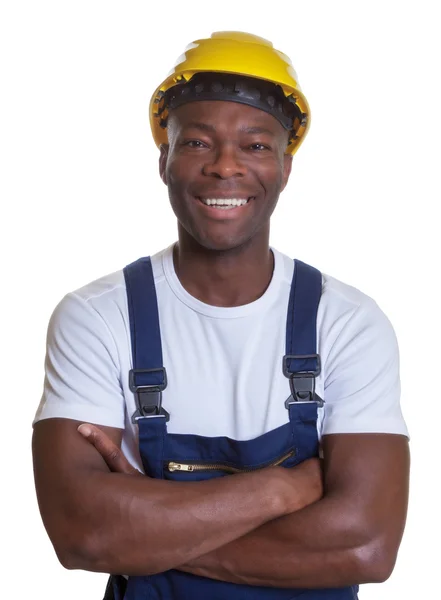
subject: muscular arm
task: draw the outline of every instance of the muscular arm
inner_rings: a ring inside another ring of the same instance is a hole
[[[186,483],[165,481],[110,471],[103,458],[77,431],[79,421],[53,418],[40,421],[35,425],[33,441],[34,469],[39,505],[45,526],[60,560],[65,567],[131,575],[144,575],[169,569],[208,553],[244,535],[267,522],[303,506],[301,495],[297,495],[285,468],[275,468],[207,481]],[[104,431],[117,446],[121,443],[122,430],[102,427]]]
[[[328,435],[323,438],[325,473],[325,491],[323,499],[294,513],[267,523],[256,530],[180,568],[192,573],[226,581],[266,586],[315,588],[341,586],[385,580],[392,572],[405,523],[408,493],[409,456],[407,439],[403,436],[383,434],[347,434],[343,435]]]

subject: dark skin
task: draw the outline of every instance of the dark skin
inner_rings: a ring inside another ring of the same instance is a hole
[[[34,435],[34,460],[37,490],[43,519],[62,563],[67,567],[131,575],[153,573],[175,568],[225,581],[280,587],[304,587],[319,588],[385,580],[392,571],[404,527],[407,505],[409,458],[407,439],[403,436],[382,434],[345,434],[324,436],[324,494],[322,488],[319,461],[313,458],[292,469],[274,468],[194,483],[154,480],[128,470],[120,449],[122,430],[99,427],[87,441],[77,433],[78,422],[65,419],[50,419],[36,424]],[[270,282],[273,265],[269,244],[269,220],[291,171],[291,157],[284,154],[288,135],[274,117],[257,109],[229,102],[203,102],[186,104],[170,114],[169,143],[161,148],[160,171],[178,220],[179,240],[174,258],[177,274],[186,291],[204,302],[219,306],[236,306],[251,302],[262,295]],[[199,198],[237,197],[250,199],[244,207],[226,212],[203,205]],[[138,515],[151,514],[154,509],[155,519],[140,519]]]
[[[407,508],[409,457],[406,438],[399,435],[375,434],[346,434],[323,436],[325,493],[319,502],[312,502],[304,508],[270,522],[212,552],[177,567],[185,572],[233,583],[280,587],[323,588],[385,581],[392,571],[404,528]],[[99,427],[81,424],[79,431],[99,452],[111,471],[133,475],[140,475],[126,459],[120,449]],[[379,490],[379,471],[384,488]],[[314,477],[308,477],[307,486],[312,483]],[[369,454],[369,464],[366,468],[366,458]]]
[[[213,101],[190,103],[177,109],[171,114],[168,128],[169,144],[161,147],[160,176],[168,188],[171,205],[178,219],[179,241],[175,255],[176,272],[184,288],[195,297],[209,304],[219,306],[236,306],[249,303],[261,296],[271,280],[273,261],[269,248],[270,217],[275,208],[280,194],[287,184],[292,164],[292,156],[285,153],[289,135],[275,118],[263,111],[237,103]],[[250,197],[248,204],[233,219],[229,213],[203,206],[197,197],[220,198]]]
[[[300,509],[319,499],[322,494],[320,467],[317,459],[311,459],[292,469],[274,467],[235,476],[198,482],[173,482],[117,471],[112,472],[99,452],[77,432],[80,422],[69,419],[55,418],[41,421],[35,425],[33,440],[34,468],[38,500],[44,524],[61,563],[67,568],[128,575],[144,575],[160,572],[189,563],[196,558],[212,551],[274,519]],[[122,429],[99,427],[119,449],[121,444]]]

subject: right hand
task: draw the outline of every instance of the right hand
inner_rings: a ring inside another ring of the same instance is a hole
[[[111,472],[120,473],[128,475],[142,475],[140,471],[133,467],[127,459],[120,448],[97,426],[87,423],[83,423],[78,428],[78,432],[91,444],[95,447],[106,463]]]

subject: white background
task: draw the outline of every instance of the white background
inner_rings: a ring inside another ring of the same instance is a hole
[[[438,305],[440,118],[440,35],[435,1],[343,0],[258,2],[171,2],[92,0],[27,2],[12,0],[0,4],[0,121],[2,308],[2,465],[2,598],[101,599],[106,576],[65,570],[58,563],[40,520],[34,492],[30,449],[31,424],[42,390],[46,327],[53,308],[67,292],[168,245],[176,238],[176,226],[165,189],[157,173],[157,151],[150,134],[147,109],[150,97],[188,43],[218,30],[244,30],[263,36],[291,57],[312,110],[312,127],[295,160],[291,179],[273,218],[271,243],[283,252],[303,260],[373,296],[392,321],[401,346],[403,409],[411,433],[412,471],[408,523],[395,570],[388,583],[363,587],[362,600],[439,598],[440,518],[438,487],[439,371],[440,310]]]

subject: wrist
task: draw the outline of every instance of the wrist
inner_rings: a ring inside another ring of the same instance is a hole
[[[320,463],[317,459],[309,459],[300,464],[295,467],[290,468],[278,467],[273,468],[279,481],[279,491],[280,507],[283,515],[292,513],[302,509],[311,504],[321,499],[323,495],[323,484]]]
[[[271,504],[270,509],[274,513],[272,517],[274,519],[291,513],[300,508],[300,500],[297,492],[293,487],[293,478],[286,468],[280,467],[271,467],[268,471],[268,475],[271,475],[271,485],[266,488],[270,490],[270,500]]]

